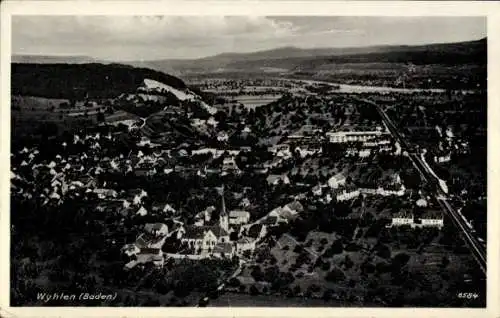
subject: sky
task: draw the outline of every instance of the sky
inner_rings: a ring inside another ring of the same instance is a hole
[[[325,16],[321,17],[299,16],[268,17],[264,16],[38,16],[12,16],[12,54],[62,55],[76,55],[116,61],[139,60],[199,58],[229,52],[252,52],[286,46],[305,48],[330,47],[355,47],[377,45],[413,45],[474,40],[486,37],[486,19],[482,17],[345,17]]]

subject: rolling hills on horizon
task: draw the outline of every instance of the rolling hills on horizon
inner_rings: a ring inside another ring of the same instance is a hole
[[[487,38],[464,42],[420,45],[416,46],[398,45],[386,45],[362,47],[340,48],[320,48],[306,49],[295,47],[284,47],[268,50],[245,53],[223,53],[213,56],[195,59],[170,59],[135,61],[109,61],[83,56],[12,55],[12,63],[36,63],[40,64],[55,63],[79,64],[84,63],[99,63],[108,64],[116,62],[178,75],[193,73],[215,72],[223,70],[240,71],[254,71],[260,68],[275,68],[284,71],[302,70],[320,67],[324,64],[365,63],[405,63],[410,62],[416,64],[485,64]]]

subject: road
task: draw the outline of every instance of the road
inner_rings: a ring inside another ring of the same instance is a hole
[[[469,246],[472,253],[484,274],[486,275],[487,262],[486,257],[486,249],[478,240],[476,236],[472,233],[472,229],[467,225],[466,221],[462,218],[461,214],[452,207],[448,201],[448,195],[442,188],[438,186],[439,181],[436,177],[434,173],[427,164],[425,164],[420,156],[412,150],[413,148],[404,138],[404,137],[392,121],[381,107],[372,101],[364,99],[354,98],[357,100],[366,103],[375,107],[382,118],[385,124],[395,139],[400,145],[402,149],[408,151],[408,156],[415,167],[420,173],[425,180],[433,182],[436,186],[433,190],[432,194],[443,210],[453,222],[460,232],[467,245]]]

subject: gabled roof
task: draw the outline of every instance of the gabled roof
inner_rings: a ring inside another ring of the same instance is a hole
[[[142,236],[139,236],[136,240],[135,244],[136,244],[137,247],[142,248],[146,247],[148,245],[145,239],[144,240]]]
[[[285,205],[285,207],[287,207],[291,210],[293,211],[302,212],[304,209],[303,205],[298,201],[294,201]]]
[[[407,211],[401,211],[397,213],[392,216],[392,218],[410,218],[412,219],[414,217],[412,213]]]
[[[247,217],[251,214],[247,211],[239,210],[231,210],[229,214],[230,217]]]
[[[272,183],[277,182],[279,180],[285,180],[283,179],[288,178],[287,175],[276,175],[270,174],[272,175],[269,175],[266,179],[267,182]]]
[[[237,242],[237,244],[249,244],[254,242],[254,239],[252,239],[247,237],[244,237],[240,238]]]
[[[230,234],[224,229],[218,225],[215,226],[204,226],[205,229],[212,231],[212,232],[216,237],[227,236]]]
[[[164,226],[168,228],[167,225],[163,224],[164,223],[160,223],[156,222],[158,223],[147,223],[144,228],[147,232],[157,231],[161,230]]]
[[[184,238],[191,239],[203,239],[205,236],[206,231],[206,227],[200,226],[189,226],[185,228],[185,231]]]
[[[425,211],[422,215],[421,218],[422,219],[443,219],[443,215],[442,211],[438,210],[431,210],[433,209]]]
[[[253,238],[257,238],[260,234],[264,225],[262,224],[253,224],[248,230],[247,236]],[[277,219],[278,218],[274,218],[275,220],[276,221]],[[276,222],[271,222],[274,224]]]

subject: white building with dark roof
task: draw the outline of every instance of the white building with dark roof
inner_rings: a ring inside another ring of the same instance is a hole
[[[249,222],[250,218],[250,214],[248,211],[238,210],[234,210],[229,212],[229,224],[237,225],[242,224],[246,224]]]

